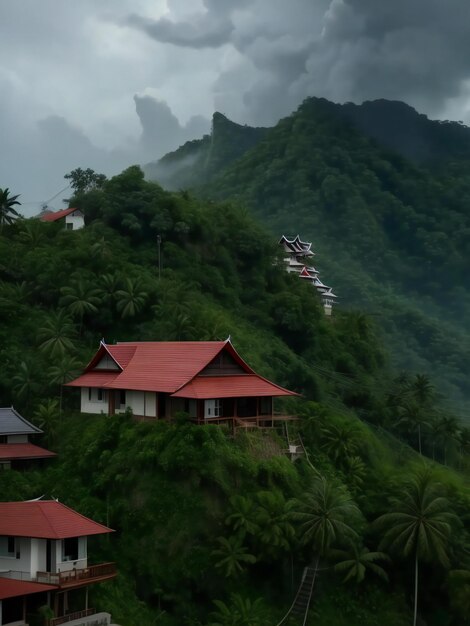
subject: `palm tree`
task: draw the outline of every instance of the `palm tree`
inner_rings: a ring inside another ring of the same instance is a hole
[[[38,337],[41,342],[39,346],[40,350],[46,353],[52,358],[63,357],[66,353],[74,350],[73,339],[76,331],[72,321],[62,309],[55,313],[51,313],[42,326],[38,331]]]
[[[300,538],[302,543],[311,546],[316,557],[315,569],[318,569],[319,558],[327,556],[332,546],[358,541],[358,534],[354,527],[360,519],[361,515],[357,506],[344,488],[330,482],[324,476],[315,479],[310,489],[303,498],[291,501],[290,505],[292,518],[300,523]]]
[[[212,612],[210,626],[265,626],[267,617],[266,612],[263,606],[261,597],[253,601],[238,594],[231,593],[230,598],[230,605],[218,600],[213,601],[219,611]]]
[[[281,492],[277,491],[264,491],[257,494],[257,499],[258,505],[256,515],[256,520],[258,524],[258,531],[256,536],[263,545],[266,552],[272,556],[276,556],[279,551],[289,551],[295,535],[295,531],[291,521],[286,502]]]
[[[72,315],[79,318],[79,334],[81,337],[83,320],[85,314],[96,313],[101,302],[100,295],[100,290],[87,285],[83,279],[79,278],[70,286],[61,287],[61,292],[63,296],[60,301],[61,305],[66,307]]]
[[[374,522],[374,526],[381,531],[386,531],[378,549],[388,548],[393,552],[397,552],[405,558],[413,557],[415,566],[414,615],[413,625],[416,626],[418,599],[419,560],[437,560],[446,567],[448,567],[447,545],[451,534],[453,522],[457,522],[457,518],[450,510],[450,506],[446,498],[441,496],[439,485],[432,482],[432,474],[426,470],[416,474],[401,491],[400,496],[391,498],[392,511],[381,516]]]
[[[341,424],[337,425],[329,425],[321,430],[321,447],[335,463],[342,461],[345,462],[356,454],[359,447],[359,433],[357,427],[353,424]]]
[[[417,374],[414,379],[411,383],[410,389],[414,397],[419,404],[423,407],[428,407],[431,403],[435,396],[435,389],[430,380],[428,376],[421,374]]]
[[[126,278],[124,288],[116,291],[116,298],[117,302],[116,307],[121,314],[123,318],[129,317],[133,317],[139,313],[147,300],[148,294],[145,290],[140,279],[136,279]]]
[[[12,378],[12,388],[14,392],[25,404],[28,407],[34,394],[40,390],[41,386],[40,382],[38,379],[38,369],[32,362],[22,361],[19,366],[18,369]]]
[[[334,567],[335,571],[342,572],[346,574],[343,580],[343,583],[353,579],[357,584],[361,583],[364,579],[366,571],[369,570],[383,579],[387,581],[388,577],[384,569],[375,563],[375,561],[385,560],[386,561],[390,560],[388,556],[382,552],[371,552],[365,547],[359,547],[353,544],[350,550],[336,550],[332,552],[332,557],[339,560]]]
[[[459,420],[452,416],[440,416],[434,420],[432,425],[433,447],[433,458],[434,456],[434,447],[436,444],[442,448],[442,459],[445,465],[447,465],[447,451],[458,443],[460,424]]]
[[[0,187],[0,231],[4,224],[9,224],[13,223],[15,219],[19,217],[19,214],[13,207],[21,204],[17,199],[20,195],[10,196],[9,188],[1,189]]]
[[[401,407],[399,420],[398,421],[398,426],[402,425],[408,433],[417,432],[418,438],[418,450],[420,455],[422,455],[422,431],[430,426],[430,422],[426,413],[422,406],[415,401],[408,401]]]
[[[59,415],[63,414],[62,413],[63,387],[65,383],[73,379],[80,370],[80,364],[75,358],[69,355],[65,354],[62,359],[48,369],[48,376],[51,382],[59,385]]]
[[[243,539],[248,534],[253,535],[257,533],[259,527],[255,518],[256,512],[255,504],[253,500],[240,495],[235,495],[230,498],[231,511],[230,515],[226,518],[225,523],[231,526],[234,531]]]
[[[243,572],[245,564],[252,564],[256,562],[255,556],[249,554],[247,548],[243,546],[241,538],[237,536],[232,536],[228,538],[222,537],[217,538],[220,547],[212,552],[212,555],[219,558],[215,565],[216,568],[223,570],[226,577],[230,577],[237,576]]]
[[[56,399],[49,399],[39,405],[36,410],[34,416],[39,424],[39,428],[45,428],[48,444],[54,443],[56,439],[58,429],[60,412],[59,411],[59,407]]]

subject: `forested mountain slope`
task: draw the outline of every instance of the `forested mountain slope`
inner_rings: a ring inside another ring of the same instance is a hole
[[[312,98],[304,102],[297,112],[282,120],[241,157],[217,172],[194,169],[192,179],[186,170],[180,184],[192,184],[202,197],[233,200],[249,208],[271,231],[273,240],[282,234],[299,235],[305,240],[312,241],[318,256],[315,263],[326,283],[333,285],[340,298],[339,308],[360,308],[377,318],[387,343],[392,349],[397,366],[425,369],[440,387],[460,402],[469,398],[470,352],[470,287],[468,279],[468,262],[470,239],[470,176],[466,171],[464,158],[470,151],[469,129],[459,125],[431,122],[400,103],[367,103],[361,107],[335,105],[325,100]],[[404,152],[433,162],[433,169],[419,166],[378,144],[379,139],[402,148]],[[370,139],[356,128],[355,123],[377,138]],[[179,186],[177,170],[170,184]],[[442,157],[436,171],[436,154]]]
[[[392,371],[371,319],[342,307],[331,321],[326,319],[313,290],[285,272],[271,236],[245,212],[230,204],[200,201],[186,192],[170,193],[144,179],[140,168],[132,167],[110,180],[97,179],[92,189],[75,194],[73,204],[85,212],[86,228],[68,232],[56,224],[23,219],[0,229],[0,406],[12,405],[44,429],[47,447],[58,452],[58,458],[38,471],[0,471],[1,500],[20,500],[48,494],[118,531],[93,547],[96,560],[118,562],[118,580],[91,588],[89,605],[110,611],[121,626],[274,626],[291,604],[305,565],[320,566],[309,626],[395,626],[412,622],[415,557],[419,559],[418,610],[430,626],[459,625],[468,617],[469,469],[470,430],[448,415],[428,378],[415,372],[398,376]],[[224,339],[230,334],[235,347],[256,371],[304,395],[283,408],[300,416],[289,430],[292,441],[301,436],[308,454],[292,463],[285,431],[240,433],[235,437],[223,427],[192,425],[183,413],[175,420],[135,424],[130,415],[98,416],[76,414],[77,392],[60,386],[75,376],[95,351],[99,340],[195,340]],[[438,523],[439,533],[430,535],[432,550],[421,547],[410,555],[408,544],[393,542],[394,516],[417,494],[415,522]],[[156,236],[162,237],[160,269]]]

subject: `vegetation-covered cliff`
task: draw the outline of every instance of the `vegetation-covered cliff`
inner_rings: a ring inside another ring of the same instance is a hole
[[[311,241],[318,254],[315,264],[325,282],[332,285],[339,296],[339,308],[357,308],[376,319],[397,367],[424,369],[460,409],[469,398],[470,296],[468,278],[468,261],[470,234],[470,179],[466,165],[470,147],[470,130],[460,124],[433,122],[401,103],[379,102],[339,106],[322,99],[307,99],[297,111],[266,132],[252,148],[217,171],[204,169],[202,156],[180,179],[176,164],[178,152],[172,154],[173,176],[170,185],[194,187],[202,198],[233,200],[246,207],[268,227],[274,237],[299,234],[304,240]]]

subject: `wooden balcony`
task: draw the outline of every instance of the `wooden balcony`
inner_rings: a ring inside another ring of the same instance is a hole
[[[69,622],[87,617],[95,614],[96,610],[91,608],[87,609],[73,612],[61,617],[53,618],[48,621],[48,626],[60,626],[61,624],[65,624]]]
[[[294,421],[298,420],[298,416],[294,415],[278,414],[262,415],[244,417],[232,416],[225,416],[209,418],[200,418],[191,421],[199,425],[222,424],[227,424],[235,429],[266,428],[275,428],[278,422]]]
[[[85,568],[78,569],[74,569],[57,573],[41,572],[37,572],[36,578],[36,582],[56,585],[62,588],[67,588],[84,586],[92,583],[99,582],[114,578],[117,574],[116,563],[105,563],[97,565],[91,565]]]

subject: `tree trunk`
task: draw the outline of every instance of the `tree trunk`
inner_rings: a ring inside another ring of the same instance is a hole
[[[413,626],[416,626],[417,620],[417,612],[418,590],[418,556],[416,553],[415,562],[415,582],[414,603],[414,615]]]
[[[422,455],[421,438],[421,426],[422,425],[418,424],[418,438],[419,454]]]

